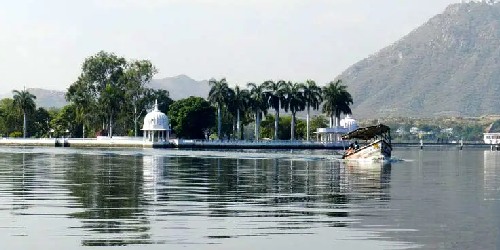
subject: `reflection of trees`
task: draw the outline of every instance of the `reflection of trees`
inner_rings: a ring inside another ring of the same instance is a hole
[[[67,181],[72,184],[69,189],[82,205],[84,211],[70,215],[83,221],[83,228],[99,234],[93,239],[84,240],[83,245],[121,245],[135,243],[147,243],[149,238],[148,231],[148,220],[141,205],[142,201],[142,159],[137,157],[99,156],[77,155],[73,161],[68,161],[66,176]]]
[[[250,216],[261,217],[289,217],[324,216],[331,218],[329,226],[348,226],[345,220],[334,218],[344,218],[349,216],[349,209],[350,203],[359,203],[365,200],[375,199],[380,200],[389,199],[387,190],[390,177],[390,167],[379,165],[365,171],[362,167],[351,167],[337,161],[304,161],[284,159],[238,159],[216,158],[195,158],[186,157],[177,159],[175,166],[169,167],[169,173],[163,177],[170,182],[175,182],[176,190],[163,190],[170,195],[159,194],[160,197],[169,197],[169,201],[190,201],[208,204],[209,216],[218,217]],[[198,215],[193,211],[177,211],[184,215]],[[250,207],[258,208],[251,211],[245,211]]]
[[[327,227],[344,227],[350,225],[356,215],[351,208],[365,202],[383,202],[389,199],[391,165],[367,167],[347,164],[337,161],[309,161],[286,159],[240,159],[218,158],[108,155],[101,156],[72,154],[52,157],[34,154],[10,154],[5,158],[10,168],[0,172],[1,181],[10,181],[11,176],[13,197],[20,200],[13,203],[15,209],[30,208],[32,199],[44,198],[36,195],[39,188],[53,188],[50,181],[63,179],[63,187],[69,189],[71,197],[76,201],[70,203],[69,208],[81,209],[69,215],[79,220],[85,233],[82,244],[91,246],[108,245],[149,244],[158,242],[155,237],[172,237],[162,235],[154,237],[154,233],[180,228],[188,232],[191,216],[210,221],[216,216],[216,222],[238,217],[238,221],[249,222],[259,230],[274,233],[279,230],[320,226]],[[39,167],[50,165],[47,159],[53,160],[55,165],[51,168]]]

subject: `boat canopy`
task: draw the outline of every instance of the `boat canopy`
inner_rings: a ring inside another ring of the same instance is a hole
[[[373,126],[359,128],[343,136],[342,138],[345,139],[349,140],[350,139],[354,139],[369,140],[382,135],[388,132],[390,132],[390,128],[388,126],[381,124]]]

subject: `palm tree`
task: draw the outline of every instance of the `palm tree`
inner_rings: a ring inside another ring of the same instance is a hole
[[[260,128],[260,124],[262,113],[267,113],[268,105],[263,85],[258,85],[254,83],[248,83],[247,86],[249,89],[250,94],[249,107],[253,110],[255,118],[255,140],[257,141],[259,140]]]
[[[353,102],[352,96],[347,90],[347,86],[343,85],[341,80],[337,80],[336,82],[331,82],[323,88],[323,97],[325,101],[323,108],[323,112],[325,112],[329,115],[330,119],[330,127],[339,126],[340,114],[351,114],[352,112],[350,106]],[[335,123],[333,123],[333,118],[335,118]]]
[[[288,91],[285,108],[286,110],[290,110],[292,114],[291,125],[291,140],[295,140],[295,131],[296,117],[296,113],[299,111],[303,111],[305,108],[306,104],[304,96],[303,87],[303,85],[299,83],[294,83],[288,82],[287,85],[288,85],[287,90]]]
[[[243,110],[243,112],[248,108],[250,100],[250,93],[249,91],[245,89],[241,90],[238,85],[231,91],[234,93],[231,104],[233,110],[235,111],[236,115],[236,128],[237,138],[240,139],[242,138],[241,133],[241,121],[240,114]]]
[[[222,118],[222,107],[228,103],[230,99],[228,94],[230,93],[230,89],[227,82],[225,77],[218,81],[214,79],[209,80],[209,85],[211,88],[209,92],[208,101],[217,106],[217,115],[218,121],[217,134],[219,139],[221,138]]]
[[[320,105],[323,100],[322,96],[322,92],[321,87],[317,86],[315,82],[311,80],[307,80],[305,84],[302,85],[304,99],[305,99],[306,108],[307,112],[306,117],[306,129],[307,133],[306,136],[306,140],[309,141],[310,135],[310,108],[313,108],[313,110],[318,110]]]
[[[277,82],[269,81],[264,82],[264,88],[266,89],[265,94],[266,92],[267,99],[269,106],[275,110],[275,124],[274,139],[277,140],[278,138],[279,113],[281,106],[285,103],[285,99],[287,94],[287,85],[285,81],[281,80]]]
[[[34,112],[36,110],[36,106],[35,102],[36,96],[32,94],[25,90],[20,91],[16,90],[13,90],[13,92],[14,96],[13,96],[15,108],[16,107],[23,111],[23,138],[26,138],[27,122],[27,114],[30,113]]]

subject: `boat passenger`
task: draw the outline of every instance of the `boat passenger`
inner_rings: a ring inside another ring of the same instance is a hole
[[[356,149],[356,150],[360,148],[358,143],[356,140],[354,143],[354,149]]]
[[[345,153],[345,155],[348,155],[354,152],[355,151],[355,147],[353,143],[351,143],[347,149]]]

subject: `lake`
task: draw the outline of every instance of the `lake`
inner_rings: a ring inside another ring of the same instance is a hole
[[[466,148],[460,152],[456,147],[416,148],[395,148],[392,156],[398,160],[385,164],[340,162],[338,152],[329,151],[251,150],[229,151],[197,151],[166,149],[84,149],[62,148],[16,148],[0,147],[0,246],[4,249],[77,249],[82,248],[175,249],[411,249],[500,249],[500,152],[476,148]]]

